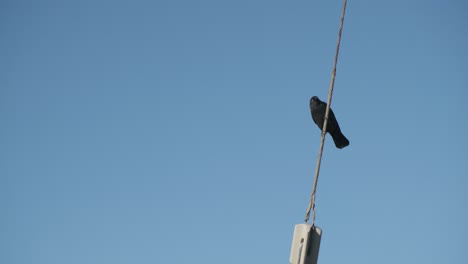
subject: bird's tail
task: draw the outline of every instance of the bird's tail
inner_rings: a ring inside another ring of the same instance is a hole
[[[336,147],[340,149],[341,149],[349,145],[349,140],[343,135],[341,131],[337,131],[332,134],[330,132],[330,136],[331,135]]]

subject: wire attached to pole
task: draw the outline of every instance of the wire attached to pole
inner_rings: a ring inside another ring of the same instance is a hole
[[[305,218],[306,223],[309,221],[311,209],[313,213],[312,218],[312,225],[315,226],[315,215],[316,217],[315,204],[316,191],[320,169],[323,150],[324,145],[329,112],[332,99],[333,92],[336,73],[336,69],[337,65],[341,38],[343,27],[347,0],[344,0],[341,19],[340,27],[338,35],[338,39],[337,43],[335,56],[334,63],[329,90],[327,104],[324,121],[322,132],[321,142],[319,150],[318,158],[316,167],[314,180],[312,192],[310,201]]]

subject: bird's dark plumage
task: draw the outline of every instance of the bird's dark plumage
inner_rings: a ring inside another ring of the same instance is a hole
[[[331,108],[330,109],[328,119],[326,132],[330,134],[337,148],[341,149],[349,145],[349,141],[342,133],[338,123],[334,114]],[[310,107],[312,118],[315,123],[323,131],[323,126],[325,115],[327,104],[319,99],[317,96],[313,96],[310,100]]]

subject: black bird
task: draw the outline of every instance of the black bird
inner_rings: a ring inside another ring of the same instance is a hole
[[[328,119],[326,132],[330,134],[337,148],[341,149],[349,145],[349,141],[342,133],[338,123],[334,114],[331,108],[330,109]],[[310,107],[312,118],[315,123],[319,127],[322,132],[323,126],[325,115],[327,104],[319,99],[317,96],[313,96],[310,100]]]

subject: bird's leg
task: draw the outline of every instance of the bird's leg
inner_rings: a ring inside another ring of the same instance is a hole
[[[322,128],[321,135],[324,136],[325,136],[326,132],[326,130],[324,133],[323,128],[322,126]],[[324,126],[325,122],[328,118],[327,119],[324,115],[323,120],[323,124]]]

